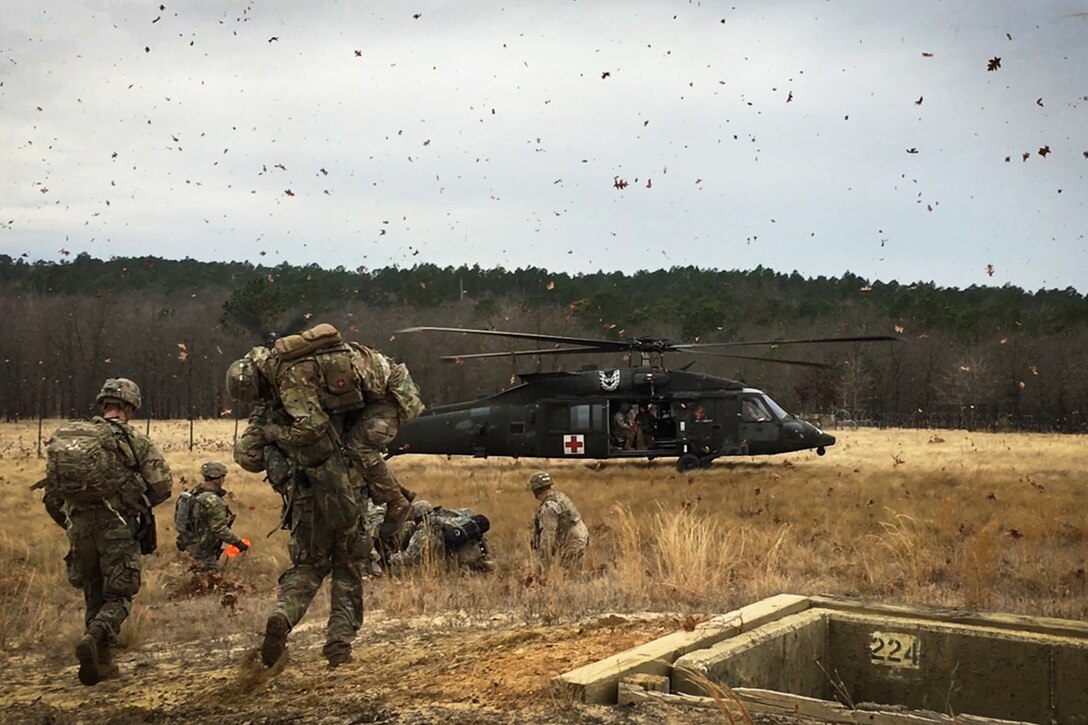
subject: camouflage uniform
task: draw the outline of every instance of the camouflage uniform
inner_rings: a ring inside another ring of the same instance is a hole
[[[272,423],[288,425],[292,422],[282,408],[271,403],[260,403],[255,406],[248,420],[247,426],[235,444],[233,458],[243,470],[253,473],[265,472],[267,481],[280,494],[286,496],[294,475],[294,468],[282,450],[272,442],[265,431],[265,425]]]
[[[80,681],[89,686],[116,672],[112,665],[110,649],[131,611],[132,600],[141,587],[141,545],[137,538],[142,518],[146,526],[152,508],[171,498],[172,474],[161,453],[148,437],[119,419],[114,419],[122,449],[131,451],[134,476],[120,493],[108,499],[91,503],[66,502],[47,482],[43,502],[52,519],[66,529],[70,549],[65,558],[68,582],[73,586],[82,589],[85,603],[85,634],[80,646],[91,648],[89,659],[76,648],[81,665]],[[139,408],[139,389],[127,379],[110,379],[102,391],[107,393],[110,384],[122,380],[135,388],[135,408]],[[112,399],[99,394],[99,404]]]
[[[191,491],[197,508],[194,514],[196,518],[195,540],[184,544],[184,551],[195,559],[202,571],[217,571],[219,566],[218,560],[224,544],[231,544],[243,549],[249,548],[231,528],[236,518],[223,499],[226,492],[217,484],[220,479],[206,480]]]
[[[380,536],[387,539],[392,536],[408,516],[411,492],[404,489],[386,463],[384,456],[388,445],[399,432],[401,409],[389,385],[396,385],[395,369],[390,360],[377,351],[353,342],[351,347],[355,353],[355,361],[362,380],[366,403],[362,410],[353,414],[343,442],[349,457],[361,476],[371,499],[377,504],[386,506],[385,517],[379,532]]]
[[[265,438],[284,452],[296,470],[289,484],[291,538],[288,544],[292,565],[280,578],[276,606],[267,623],[262,659],[270,667],[283,652],[287,634],[302,618],[325,577],[331,575],[331,603],[324,654],[333,665],[350,659],[351,644],[363,620],[361,562],[368,554],[367,540],[361,526],[361,512],[347,462],[338,445],[343,421],[326,413],[320,402],[321,371],[314,358],[305,358],[278,366],[272,377],[279,403],[290,424],[275,422],[275,415],[262,425]]]
[[[576,507],[567,495],[551,488],[551,477],[545,472],[538,472],[529,480],[533,493],[547,489],[541,500],[535,515],[532,543],[539,565],[545,568],[557,562],[566,568],[572,568],[579,564],[588,546],[589,533]]]
[[[487,519],[467,509],[450,509],[427,506],[415,516],[406,527],[411,533],[403,550],[391,555],[391,564],[394,568],[417,567],[428,561],[440,562],[453,568],[463,568],[475,571],[492,571],[495,565],[490,556],[486,540],[483,534],[466,541],[452,550],[447,544],[442,523],[462,520],[466,517]],[[417,502],[412,509],[417,509],[418,504],[423,502]]]

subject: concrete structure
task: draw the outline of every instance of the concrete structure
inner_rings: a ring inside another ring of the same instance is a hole
[[[1050,725],[1088,725],[1088,623],[1012,615],[986,615],[948,609],[867,604],[845,599],[780,595],[713,619],[689,631],[677,632],[558,677],[555,687],[573,697],[593,702],[658,700],[680,702],[694,706],[789,715],[801,721],[885,724],[1026,722]]]

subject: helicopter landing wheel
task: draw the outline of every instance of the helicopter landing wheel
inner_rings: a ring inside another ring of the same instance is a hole
[[[688,472],[694,470],[703,466],[702,460],[694,454],[689,453],[680,456],[676,463],[676,467],[679,472]]]
[[[827,453],[825,447],[821,446],[816,449],[817,456],[823,456]]]

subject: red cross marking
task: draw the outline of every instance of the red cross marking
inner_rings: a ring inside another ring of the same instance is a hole
[[[573,455],[579,455],[584,447],[584,439],[583,435],[577,434],[572,434],[565,437],[563,444],[565,453]]]

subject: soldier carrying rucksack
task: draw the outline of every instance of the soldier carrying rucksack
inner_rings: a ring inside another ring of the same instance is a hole
[[[234,547],[235,553],[247,550],[250,545],[248,540],[238,536],[232,529],[236,517],[224,501],[225,491],[223,487],[228,468],[219,461],[208,461],[201,466],[202,483],[180,495],[175,508],[176,545],[178,549],[190,555],[202,572],[217,572],[224,545]]]
[[[171,497],[172,477],[167,463],[150,439],[127,424],[142,403],[139,387],[128,378],[107,379],[97,397],[99,415],[88,421],[68,421],[54,432],[47,445],[46,478],[34,486],[46,489],[43,501],[50,516],[67,531],[70,547],[66,558],[68,582],[83,590],[85,602],[85,632],[74,650],[79,663],[79,680],[86,686],[117,674],[110,649],[131,609],[132,599],[141,587],[140,556],[155,551],[155,527],[152,508]]]

